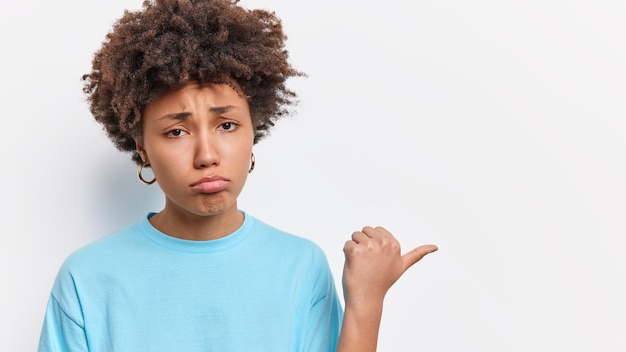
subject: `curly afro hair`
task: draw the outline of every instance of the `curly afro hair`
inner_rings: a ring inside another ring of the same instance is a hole
[[[202,84],[228,84],[248,99],[253,124],[255,128],[255,143],[267,135],[276,120],[288,114],[288,107],[296,103],[296,93],[286,88],[285,82],[289,77],[305,75],[292,67],[287,60],[288,54],[284,47],[286,36],[283,32],[280,20],[274,13],[263,10],[248,10],[237,5],[238,0],[145,0],[141,10],[133,12],[126,10],[107,35],[101,47],[94,55],[91,72],[83,76],[85,94],[90,105],[90,110],[119,150],[131,152],[133,161],[141,164],[141,159],[136,150],[134,138],[142,135],[141,114],[146,105],[167,91],[183,86],[191,80],[195,80]]]

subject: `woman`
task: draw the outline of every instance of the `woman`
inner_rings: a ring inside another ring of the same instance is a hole
[[[295,94],[284,86],[287,78],[302,75],[288,63],[280,21],[271,12],[245,9],[228,0],[161,0],[154,3],[146,1],[141,11],[124,13],[94,57],[92,71],[83,78],[92,113],[118,148],[132,153],[141,182],[158,183],[165,196],[165,207],[132,225],[76,251],[64,262],[52,289],[38,350],[43,351],[375,351],[384,297],[390,286],[413,264],[437,248],[431,245],[421,246],[401,257],[399,244],[386,229],[366,227],[354,233],[343,249],[347,257],[343,275],[345,311],[341,306],[325,256],[314,243],[267,225],[237,208],[237,199],[255,162],[252,149],[294,102]],[[143,169],[151,167],[155,179],[145,179]]]

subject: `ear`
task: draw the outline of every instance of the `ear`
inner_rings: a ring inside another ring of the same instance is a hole
[[[140,137],[134,137],[135,144],[136,146],[136,150],[140,156],[143,162],[149,162],[147,157],[147,153],[143,145],[143,139]]]

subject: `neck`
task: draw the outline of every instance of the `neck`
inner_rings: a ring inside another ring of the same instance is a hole
[[[238,209],[236,205],[216,214],[201,215],[180,211],[172,207],[166,206],[162,211],[150,218],[151,224],[157,229],[163,233],[173,237],[188,240],[202,241],[218,239],[226,236],[234,232],[243,224],[244,216]]]

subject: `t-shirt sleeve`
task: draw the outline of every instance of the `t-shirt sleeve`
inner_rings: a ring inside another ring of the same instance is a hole
[[[88,351],[85,332],[82,327],[65,313],[58,301],[52,294],[49,299],[45,315],[42,331],[40,337],[38,352],[53,352],[70,351],[75,352],[84,351]]]
[[[69,351],[74,352],[89,351],[88,347],[81,307],[74,282],[73,275],[71,275],[71,266],[68,259],[61,267],[53,285],[46,309],[44,320],[39,342],[38,352],[64,352]]]
[[[339,299],[332,274],[325,256],[321,253],[316,257],[317,277],[315,281],[313,298],[307,321],[307,335],[304,339],[304,351],[309,352],[335,352],[338,341],[343,317],[343,311],[341,303]]]

